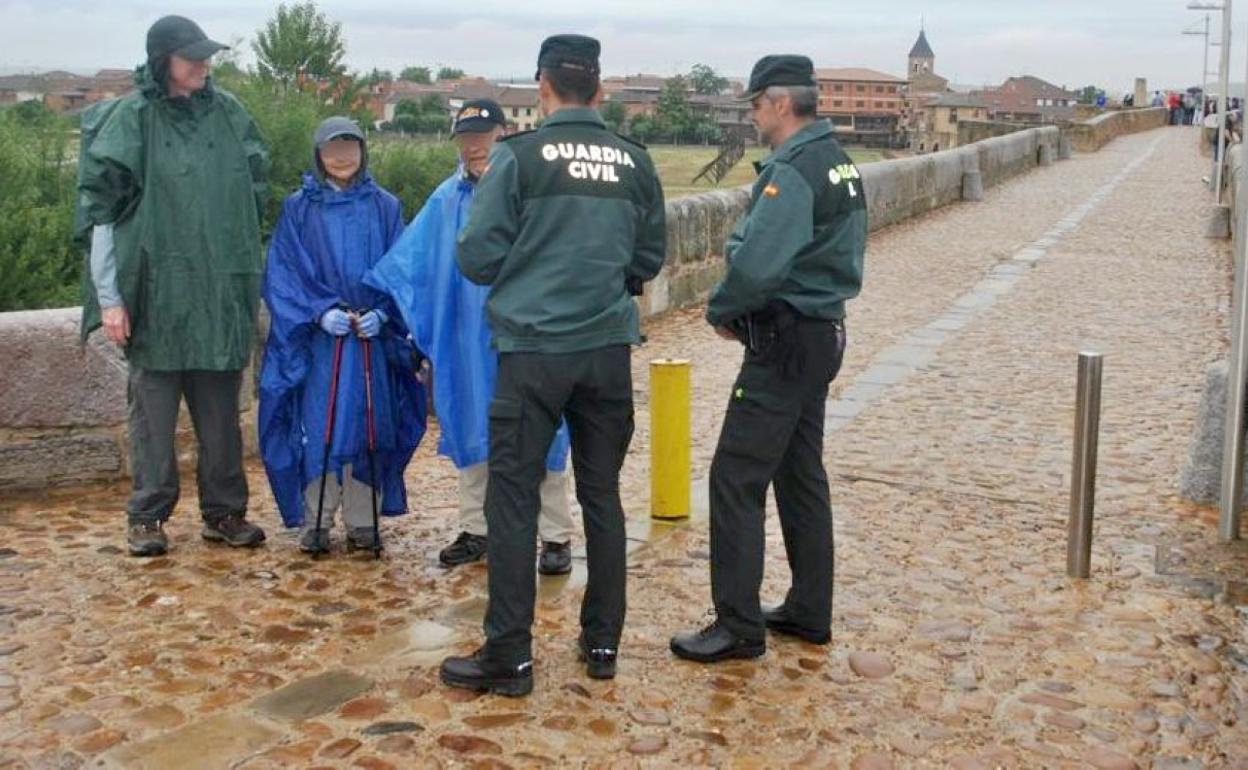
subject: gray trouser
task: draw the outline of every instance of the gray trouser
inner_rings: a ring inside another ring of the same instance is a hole
[[[321,525],[321,529],[332,529],[335,511],[341,506],[343,523],[347,529],[372,528],[372,488],[367,484],[359,481],[351,475],[352,466],[348,464],[342,467],[342,484],[338,482],[336,474],[330,473],[326,478]],[[312,480],[305,490],[305,528],[315,528],[317,507],[320,500],[321,479]]]
[[[566,543],[572,538],[573,526],[568,498],[568,472],[547,470],[539,491],[541,502],[537,533],[543,542]],[[487,462],[460,469],[459,478],[460,525],[461,531],[480,536],[486,536],[488,531],[484,508],[489,471]]]
[[[205,520],[215,520],[229,514],[245,514],[248,501],[248,488],[243,466],[242,438],[239,423],[239,393],[242,371],[208,371],[200,370],[156,371],[130,367],[128,387],[129,425],[133,487],[126,511],[131,522],[168,520],[179,498],[178,463],[175,438],[180,402],[185,397],[198,442],[197,482],[201,514]]]

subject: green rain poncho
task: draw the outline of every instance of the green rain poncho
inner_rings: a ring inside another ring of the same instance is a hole
[[[249,363],[262,273],[259,210],[267,167],[267,153],[254,122],[237,97],[208,85],[188,98],[169,98],[146,64],[136,71],[136,91],[87,112],[83,119],[83,150],[80,157],[78,223],[81,236],[100,223],[114,225],[118,290],[131,317],[132,335],[125,352],[132,367],[156,370],[237,370]],[[100,309],[89,279],[84,300],[83,336],[100,325]]]

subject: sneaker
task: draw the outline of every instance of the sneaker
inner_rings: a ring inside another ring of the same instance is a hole
[[[348,549],[353,550],[366,550],[378,553],[382,550],[379,532],[370,527],[355,527],[348,529],[347,537]]]
[[[487,538],[462,531],[455,541],[440,552],[439,560],[444,566],[452,567],[477,561],[485,557],[487,549]]]
[[[318,529],[314,527],[310,527],[305,529],[300,539],[299,547],[302,552],[310,554],[320,554],[329,553],[331,549],[331,542],[330,531],[324,528]]]
[[[578,656],[581,661],[586,663],[586,670],[589,677],[595,679],[613,679],[616,674],[616,660],[618,652],[615,648],[589,648],[584,638],[580,637],[578,641]]]
[[[703,663],[709,663],[738,658],[746,659],[761,657],[765,652],[765,640],[754,641],[739,637],[717,620],[699,631],[673,637],[670,643],[670,650],[679,657]]]
[[[205,519],[201,535],[206,540],[217,542],[223,542],[232,547],[256,547],[263,543],[266,538],[264,531],[259,527],[247,521],[243,514],[235,513],[209,519]]]
[[[572,568],[571,543],[568,541],[563,543],[549,542],[543,542],[541,550],[538,571],[544,575],[561,575],[570,573]]]
[[[157,521],[143,521],[141,522],[131,522],[128,527],[127,536],[127,544],[130,555],[140,557],[162,556],[168,552],[168,540],[163,530],[163,522]]]
[[[440,680],[449,686],[478,691],[489,692],[512,697],[528,695],[533,690],[532,660],[516,665],[507,665],[487,658],[482,648],[469,657],[447,657],[440,666]]]

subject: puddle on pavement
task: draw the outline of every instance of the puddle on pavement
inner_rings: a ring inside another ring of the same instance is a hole
[[[384,663],[389,667],[395,664],[426,665],[437,663],[448,654],[460,635],[457,630],[433,621],[421,620],[406,627],[381,635],[354,656],[347,661],[348,666],[355,668],[365,668]]]

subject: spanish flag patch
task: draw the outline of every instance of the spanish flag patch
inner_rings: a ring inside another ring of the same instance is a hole
[[[774,183],[769,183],[763,188],[762,194],[768,197],[774,197],[778,196],[780,192],[780,188]]]

